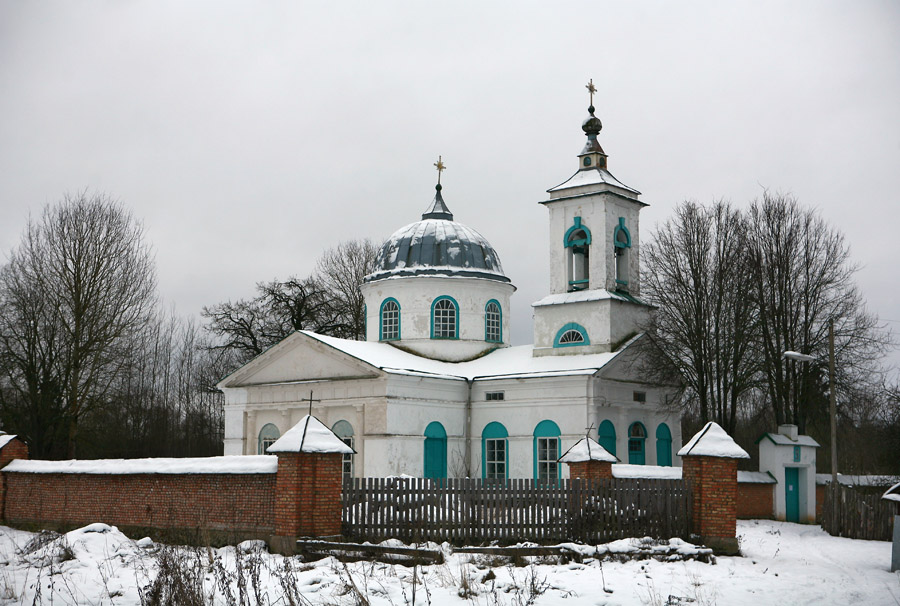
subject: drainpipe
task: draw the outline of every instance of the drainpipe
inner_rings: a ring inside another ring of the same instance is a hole
[[[471,450],[472,422],[472,387],[474,382],[474,378],[470,379],[466,378],[467,385],[466,408],[465,407],[466,418],[464,428],[464,442],[465,446],[464,459],[464,464],[467,476],[472,478],[472,459]]]

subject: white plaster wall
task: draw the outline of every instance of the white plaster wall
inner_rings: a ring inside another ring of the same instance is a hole
[[[417,276],[413,277],[390,278],[364,284],[362,290],[366,302],[367,320],[367,341],[379,341],[381,303],[388,297],[393,297],[400,305],[401,339],[393,343],[427,357],[451,361],[459,361],[472,358],[498,346],[508,346],[510,330],[509,300],[515,289],[511,284],[484,279],[470,278]],[[433,301],[439,296],[452,296],[459,306],[458,324],[459,339],[444,339],[436,340],[431,338],[431,310]],[[502,318],[502,344],[485,342],[484,307],[491,298],[500,303]]]

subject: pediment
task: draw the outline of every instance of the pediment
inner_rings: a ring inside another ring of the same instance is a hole
[[[377,377],[381,375],[381,370],[365,362],[323,343],[300,332],[296,332],[246,364],[220,382],[217,386],[224,388],[263,384],[295,382],[313,380],[328,380]]]

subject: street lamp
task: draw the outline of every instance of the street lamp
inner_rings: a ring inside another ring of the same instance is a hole
[[[835,393],[834,368],[835,364],[834,357],[834,326],[833,319],[829,319],[829,384],[830,406],[831,451],[832,490],[837,491],[837,464],[836,441],[836,416]],[[790,359],[801,362],[812,362],[818,359],[813,356],[792,351],[786,351],[782,354],[786,359]],[[836,495],[836,491],[832,494]]]

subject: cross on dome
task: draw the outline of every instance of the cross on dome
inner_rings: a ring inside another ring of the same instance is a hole
[[[598,91],[597,90],[595,86],[593,84],[591,79],[587,85],[584,87],[589,91],[590,97],[590,106],[593,107],[593,94]]]
[[[441,175],[442,171],[446,169],[446,166],[442,161],[440,154],[438,160],[434,165],[436,168],[438,172],[438,185],[440,185],[440,183]]]

